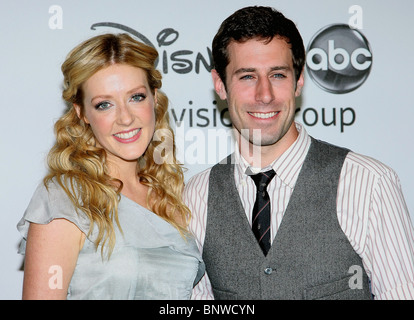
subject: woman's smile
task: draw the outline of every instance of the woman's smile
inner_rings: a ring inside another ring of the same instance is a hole
[[[135,141],[139,138],[141,131],[142,130],[137,128],[128,131],[124,131],[117,133],[113,135],[116,140],[122,143],[130,143]]]

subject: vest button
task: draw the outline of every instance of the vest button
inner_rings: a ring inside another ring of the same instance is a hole
[[[273,269],[269,267],[268,267],[264,269],[264,273],[268,275],[271,275],[273,271]]]

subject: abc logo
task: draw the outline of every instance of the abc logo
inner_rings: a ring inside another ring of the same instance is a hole
[[[307,70],[312,80],[323,89],[331,93],[340,94],[351,92],[359,87],[365,82],[369,75],[372,64],[372,53],[367,39],[356,29],[351,29],[347,24],[335,24],[324,28],[318,32],[310,42],[307,52]]]

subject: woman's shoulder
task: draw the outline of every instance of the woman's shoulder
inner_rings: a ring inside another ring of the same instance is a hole
[[[42,182],[36,188],[30,201],[28,206],[25,211],[23,216],[16,226],[18,230],[25,239],[26,237],[30,223],[47,224],[56,219],[65,219],[75,224],[83,233],[87,234],[89,230],[90,222],[86,215],[75,207],[71,199],[62,186],[54,179],[52,179],[46,183]]]

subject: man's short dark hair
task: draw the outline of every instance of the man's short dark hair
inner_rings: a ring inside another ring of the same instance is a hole
[[[214,66],[224,84],[226,84],[226,68],[229,63],[228,46],[232,41],[243,42],[253,39],[264,40],[270,42],[275,36],[284,39],[291,47],[296,80],[297,81],[302,73],[305,62],[305,51],[302,38],[295,24],[280,12],[271,7],[255,6],[240,9],[224,20],[213,40],[212,47],[213,60]]]

